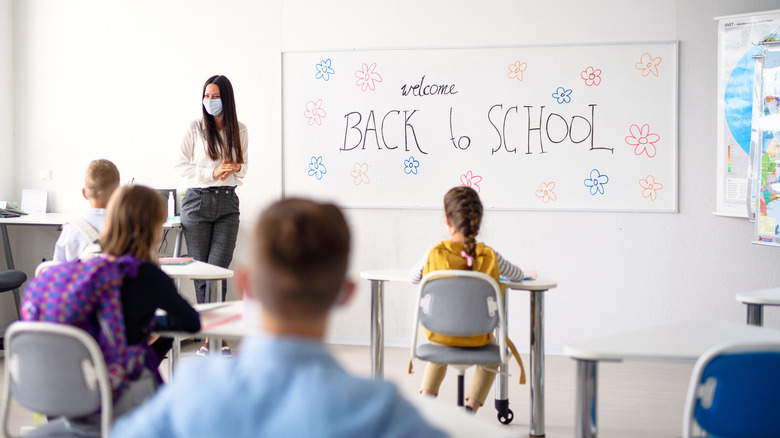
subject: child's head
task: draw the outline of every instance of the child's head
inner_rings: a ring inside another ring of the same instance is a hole
[[[475,257],[476,241],[476,237],[480,228],[483,211],[483,206],[476,191],[470,187],[464,186],[458,186],[451,189],[445,194],[444,201],[444,210],[448,223],[453,231],[462,234],[466,253],[471,257]]]
[[[166,202],[160,193],[150,188],[139,185],[120,187],[114,193],[108,203],[105,225],[99,239],[103,252],[112,256],[132,255],[141,260],[157,261],[157,249],[162,233],[162,227],[167,217],[167,209]]]
[[[336,302],[344,286],[350,246],[350,233],[345,219],[340,210],[333,204],[323,204],[301,199],[288,199],[274,203],[261,216],[255,228],[254,245],[254,276],[253,293],[262,305],[264,312],[278,318],[293,320],[324,318]]]
[[[120,178],[119,172],[116,166],[111,161],[103,159],[99,159],[91,162],[86,170],[83,196],[99,207],[105,207],[115,189],[119,186]]]

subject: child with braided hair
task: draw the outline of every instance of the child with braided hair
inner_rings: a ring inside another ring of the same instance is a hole
[[[476,190],[466,186],[459,186],[451,189],[445,194],[444,201],[445,221],[452,240],[443,241],[433,246],[411,271],[410,280],[415,284],[419,283],[425,274],[438,270],[474,270],[488,274],[498,282],[501,276],[510,281],[521,281],[524,277],[523,271],[506,260],[493,249],[481,242],[476,241],[483,214],[483,207]],[[495,377],[498,364],[484,367],[477,367],[465,401],[466,408],[475,412],[483,405]],[[445,336],[425,330],[427,338],[432,342],[451,346],[470,347],[479,347],[494,342],[490,333],[466,337]],[[447,365],[428,362],[426,366],[420,390],[420,394],[436,396],[446,373]],[[521,384],[525,380],[521,376]]]

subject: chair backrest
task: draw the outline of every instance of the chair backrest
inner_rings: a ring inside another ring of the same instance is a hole
[[[499,286],[493,278],[486,274],[480,272],[461,270],[439,270],[427,274],[421,281],[419,285],[413,332],[414,335],[412,349],[414,355],[419,325],[435,333],[452,336],[469,336],[488,333],[498,328],[498,339],[501,350],[501,360],[505,359],[506,343],[504,329],[504,318],[503,297]]]
[[[693,432],[694,423],[709,434],[724,437],[776,437],[780,432],[780,418],[777,414],[777,409],[780,404],[780,342],[775,343],[735,343],[716,346],[704,353],[697,362],[693,371],[686,400],[683,422],[683,437],[690,437]]]
[[[101,426],[102,436],[108,436],[111,421],[112,395],[106,365],[100,349],[94,338],[84,331],[73,326],[44,322],[17,322],[10,325],[5,335],[5,346],[6,352],[3,395],[3,422],[6,436],[11,436],[7,429],[11,395],[21,405],[36,412],[51,416],[75,417],[89,415],[101,409]]]
[[[53,266],[59,265],[60,264],[64,262],[58,261],[44,261],[37,266],[35,272],[35,277],[37,277],[43,272]]]

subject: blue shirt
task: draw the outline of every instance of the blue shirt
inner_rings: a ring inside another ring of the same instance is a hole
[[[233,359],[212,358],[187,362],[179,369],[173,381],[137,410],[118,420],[111,434],[113,438],[138,437],[327,437],[442,437],[446,435],[424,421],[420,415],[399,393],[392,383],[357,378],[347,374],[319,342],[298,338],[257,337],[245,340],[238,355]]]

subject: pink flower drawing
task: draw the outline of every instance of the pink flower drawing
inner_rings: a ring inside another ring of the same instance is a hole
[[[650,128],[648,124],[644,124],[641,128],[635,124],[630,125],[630,135],[625,137],[626,143],[635,147],[635,154],[640,155],[645,154],[652,159],[656,154],[656,148],[655,143],[660,140],[660,136],[650,132]]]
[[[382,78],[380,74],[376,72],[376,63],[372,63],[370,66],[364,63],[362,65],[362,69],[355,72],[355,76],[357,77],[356,85],[360,87],[364,93],[367,89],[374,90],[376,86],[375,83],[382,82]]]
[[[478,194],[480,191],[479,183],[482,181],[482,177],[477,175],[473,175],[471,170],[460,176],[460,180],[462,185],[474,188]]]
[[[642,194],[644,198],[649,198],[653,201],[655,201],[657,196],[657,191],[663,189],[663,184],[656,181],[653,175],[649,175],[644,179],[640,179],[639,182],[640,185],[643,189]]]
[[[554,190],[555,186],[555,182],[551,182],[547,183],[545,182],[541,182],[539,188],[536,192],[536,196],[542,199],[544,203],[548,203],[551,201],[556,201],[557,197],[553,190]]]
[[[368,170],[368,163],[363,163],[355,162],[351,175],[354,179],[354,185],[366,184],[370,184],[370,180],[367,174]]]
[[[321,125],[322,121],[322,118],[326,117],[326,113],[322,106],[322,99],[318,99],[316,102],[310,101],[306,103],[306,109],[304,115],[308,120],[308,125],[311,126],[316,123],[317,125]]]
[[[600,85],[601,81],[601,77],[600,76],[602,72],[600,69],[595,69],[591,66],[588,66],[585,70],[581,72],[581,77],[585,82],[587,86],[596,86]]]
[[[519,61],[516,61],[515,63],[508,66],[509,71],[508,76],[509,79],[516,79],[519,81],[523,81],[523,74],[527,67],[527,63]]]
[[[658,66],[661,62],[663,58],[659,57],[653,58],[649,53],[645,53],[640,56],[640,61],[635,64],[636,69],[642,70],[642,76],[647,76],[651,73],[658,78]]]

